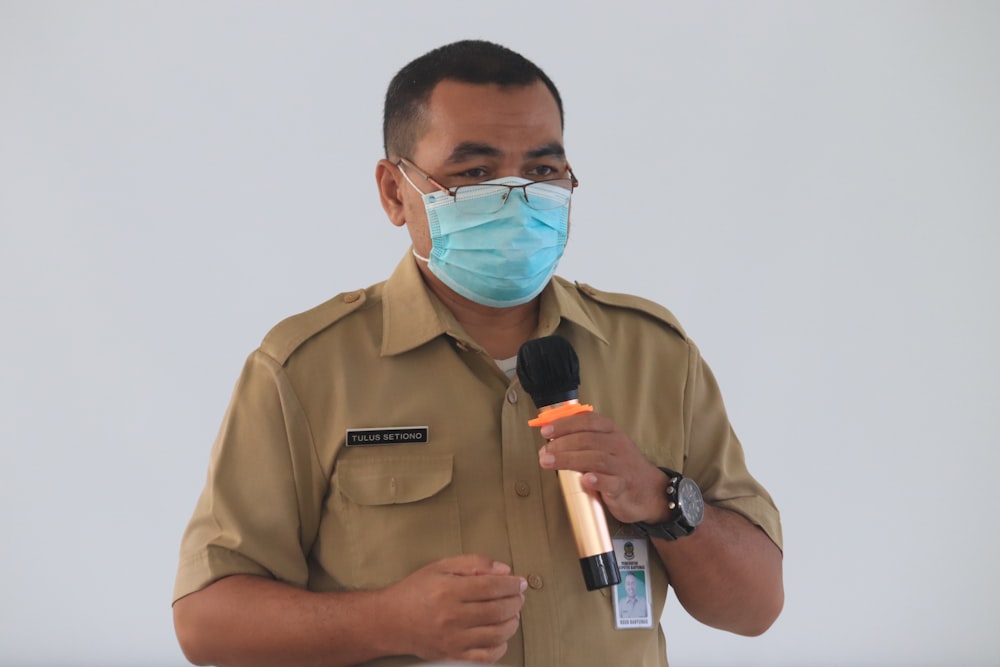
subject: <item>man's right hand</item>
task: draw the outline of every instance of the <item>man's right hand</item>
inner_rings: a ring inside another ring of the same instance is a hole
[[[175,628],[187,659],[197,665],[239,665],[243,667],[277,667],[291,664],[320,667],[355,665],[388,655],[415,655],[428,660],[454,660],[495,663],[506,653],[508,641],[517,630],[526,584],[523,578],[511,575],[509,567],[484,556],[462,555],[432,563],[389,587],[375,590],[318,593],[260,576],[230,575],[175,602],[174,609]]]
[[[393,629],[408,648],[403,652],[429,660],[457,660],[494,663],[506,653],[508,641],[517,630],[527,584],[524,578],[512,575],[509,565],[478,555],[463,555],[444,559],[426,566],[385,590],[389,606],[385,615],[392,618]]]

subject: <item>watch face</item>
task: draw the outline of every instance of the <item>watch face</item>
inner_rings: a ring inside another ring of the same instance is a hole
[[[678,490],[678,503],[686,520],[692,527],[698,525],[702,521],[704,513],[704,503],[702,495],[699,488],[695,482],[687,478],[683,478],[680,483]]]

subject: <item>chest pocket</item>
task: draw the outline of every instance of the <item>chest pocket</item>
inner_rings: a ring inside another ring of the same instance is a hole
[[[348,566],[350,586],[358,588],[380,587],[399,580],[423,566],[444,557],[461,553],[460,518],[456,492],[452,483],[454,466],[452,455],[432,456],[384,456],[349,458],[338,461],[332,480],[333,493],[330,499],[333,511],[332,522],[344,540],[336,547],[342,564]]]

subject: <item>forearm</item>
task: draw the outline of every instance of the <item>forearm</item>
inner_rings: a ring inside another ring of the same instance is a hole
[[[675,541],[652,540],[667,570],[670,581],[682,606],[696,619],[710,626],[744,635],[759,635],[770,627],[781,611],[784,600],[782,577],[782,553],[763,531],[736,513],[706,505],[704,520],[692,535]]]
[[[397,652],[388,643],[395,633],[386,632],[386,610],[391,609],[391,604],[383,604],[383,592],[317,593],[303,590],[261,577],[238,575],[223,579],[176,602],[173,609],[175,629],[184,654],[193,664],[226,667],[262,667],[293,664],[303,666],[332,667],[355,664]]]

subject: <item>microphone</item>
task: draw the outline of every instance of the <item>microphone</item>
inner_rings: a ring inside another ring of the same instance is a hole
[[[528,341],[520,347],[517,357],[517,372],[521,385],[531,396],[539,411],[539,416],[529,421],[529,426],[541,426],[574,414],[593,411],[593,406],[579,403],[578,388],[580,383],[579,360],[571,344],[561,336],[553,335]],[[574,536],[586,587],[591,591],[619,584],[620,575],[603,507],[597,495],[582,488],[580,471],[560,470],[558,476]]]

